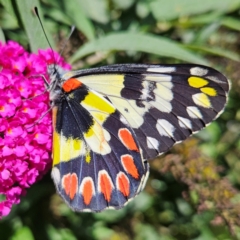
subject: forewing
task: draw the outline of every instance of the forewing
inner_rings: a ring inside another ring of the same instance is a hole
[[[111,65],[94,69],[72,72],[68,77],[72,76],[109,99],[120,113],[120,122],[130,125],[136,136],[139,144],[143,152],[144,159],[151,159],[168,150],[172,145],[185,139],[193,133],[198,131],[207,125],[221,114],[227,101],[227,94],[229,90],[229,83],[225,76],[213,69],[205,66],[187,64],[175,65],[155,65],[133,64],[127,64],[125,65]]]

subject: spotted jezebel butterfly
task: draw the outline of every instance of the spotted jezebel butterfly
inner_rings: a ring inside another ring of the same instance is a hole
[[[221,114],[226,103],[229,86],[227,78],[219,72],[209,67],[190,64],[168,65],[124,64],[119,64],[84,70],[70,71],[60,74],[59,68],[55,66],[50,69],[51,82],[49,87],[51,104],[53,108],[53,163],[52,176],[58,192],[69,206],[75,211],[88,211],[99,212],[108,208],[120,209],[142,191],[149,174],[149,166],[147,160],[152,159],[165,152],[176,143],[180,142],[209,124]]]

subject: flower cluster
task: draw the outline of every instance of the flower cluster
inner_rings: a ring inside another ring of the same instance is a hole
[[[71,68],[59,56],[59,55],[51,50],[39,50],[38,54],[33,54],[26,52],[22,46],[15,42],[10,41],[6,44],[0,43],[0,140],[0,217],[8,215],[11,209],[12,205],[20,202],[20,196],[24,194],[28,188],[46,173],[51,166],[52,128],[51,118],[48,93],[44,84],[44,75],[48,80],[47,71],[47,65],[55,63],[58,59],[58,65],[66,69]]]

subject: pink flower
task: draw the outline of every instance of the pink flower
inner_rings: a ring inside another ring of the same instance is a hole
[[[43,74],[48,80],[47,71],[47,66],[57,62],[62,67],[66,69],[70,69],[69,65],[65,63],[61,57],[50,49],[46,50],[41,50],[36,54],[26,52],[22,46],[15,42],[11,41],[5,44],[0,43],[0,144],[0,195],[5,196],[5,200],[0,202],[0,218],[9,214],[13,204],[19,204],[21,196],[25,194],[26,190],[46,173],[51,168],[52,130],[51,113],[44,115],[49,109],[49,97],[44,84]]]

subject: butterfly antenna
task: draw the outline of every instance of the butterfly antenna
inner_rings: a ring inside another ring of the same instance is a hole
[[[69,34],[69,35],[64,42],[64,43],[59,54],[60,56],[58,60],[59,60],[62,55],[67,43],[72,35],[75,29],[75,26],[72,26],[71,29],[70,33]]]
[[[56,61],[56,59],[55,58],[53,49],[48,38],[44,28],[43,25],[43,24],[39,15],[38,8],[36,7],[34,7],[34,10],[39,21],[44,34],[47,41],[52,51],[52,55],[54,60],[54,68],[56,71],[56,65],[55,67]]]

